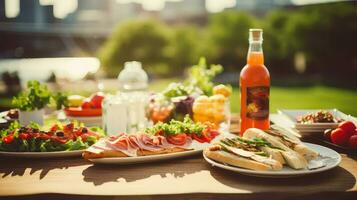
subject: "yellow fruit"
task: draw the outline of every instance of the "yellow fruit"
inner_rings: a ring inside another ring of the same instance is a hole
[[[85,98],[86,97],[84,97],[80,95],[71,95],[67,97],[68,102],[68,106],[71,107],[77,107],[81,106],[82,103]]]
[[[207,117],[204,115],[194,114],[193,117],[194,121],[197,122],[204,122],[209,121]]]
[[[218,124],[224,121],[225,119],[225,115],[222,113],[216,113],[214,116],[214,121],[217,125]]]
[[[210,102],[215,103],[217,103],[224,104],[226,100],[226,97],[224,95],[220,94],[217,94],[209,97]]]
[[[195,99],[195,102],[200,103],[206,103],[210,100],[209,99],[207,96],[203,95],[198,97]]]
[[[231,88],[228,87],[222,84],[218,85],[213,87],[213,94],[221,94],[226,97],[229,97],[231,94],[232,93]]]
[[[193,107],[192,106],[193,113],[197,113],[202,114],[204,112],[205,108],[204,104],[202,104],[194,102]]]

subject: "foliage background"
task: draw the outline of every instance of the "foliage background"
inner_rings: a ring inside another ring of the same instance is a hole
[[[132,60],[138,60],[142,62],[150,74],[161,77],[183,75],[187,66],[195,64],[200,56],[205,56],[210,63],[218,63],[223,65],[226,73],[238,72],[245,64],[248,45],[248,29],[253,27],[264,28],[264,44],[265,62],[275,80],[275,84],[289,85],[300,84],[322,84],[342,87],[357,88],[357,80],[355,75],[357,71],[357,57],[356,53],[357,37],[357,5],[346,2],[342,3],[322,4],[302,7],[297,9],[274,10],[263,16],[258,17],[252,14],[233,10],[211,15],[205,25],[194,25],[190,24],[170,25],[151,19],[128,21],[117,26],[114,32],[97,53],[108,76],[115,77],[122,68],[125,61]],[[295,63],[300,59],[303,63],[303,69],[297,69]]]

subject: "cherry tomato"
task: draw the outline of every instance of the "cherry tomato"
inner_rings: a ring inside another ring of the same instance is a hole
[[[5,136],[3,139],[3,143],[4,142],[7,144],[11,143],[14,139],[14,136],[12,135],[7,135],[9,136]]]
[[[194,134],[192,135],[193,139],[194,139],[199,142],[201,143],[205,143],[206,142],[206,138],[202,135],[200,136],[196,134]]]
[[[349,121],[344,121],[340,123],[338,127],[339,128],[343,129],[346,133],[346,134],[350,136],[354,134],[356,127],[353,122]]]
[[[30,138],[30,134],[26,133],[20,133],[19,136],[20,139],[25,140],[29,139]]]
[[[98,109],[102,108],[102,102],[104,98],[104,94],[100,92],[99,92],[95,94],[91,97],[90,102],[93,104],[94,108],[98,108]]]
[[[81,108],[84,109],[91,109],[95,108],[94,104],[92,104],[94,103],[88,100],[86,100],[82,103]]]
[[[181,146],[185,144],[187,139],[187,135],[184,133],[179,133],[181,134],[172,135],[168,136],[167,139],[168,142],[175,145]]]
[[[349,138],[349,142],[348,142],[350,147],[355,148],[357,148],[357,135],[354,135]]]
[[[349,137],[348,136],[344,130],[340,128],[338,128],[334,130],[331,133],[331,141],[335,144],[343,146],[344,145],[348,142]]]

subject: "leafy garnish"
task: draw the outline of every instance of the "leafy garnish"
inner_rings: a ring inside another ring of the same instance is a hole
[[[151,127],[145,129],[145,132],[149,134],[154,135],[160,132],[161,132],[167,135],[173,135],[181,133],[194,134],[201,135],[205,127],[205,125],[201,123],[196,123],[187,115],[186,115],[183,121],[180,121],[172,119],[169,123],[164,123],[160,122]]]
[[[45,84],[41,85],[38,81],[29,81],[27,84],[27,90],[21,92],[18,96],[13,98],[12,103],[12,104],[18,108],[22,111],[31,111],[44,108],[50,101],[51,96],[51,92],[50,92]]]
[[[208,96],[212,95],[212,90],[214,85],[213,80],[215,76],[223,71],[223,67],[220,65],[210,65],[210,67],[207,66],[206,59],[203,57],[201,57],[198,64],[191,67],[189,71],[189,76],[188,81],[189,79],[189,85],[192,87],[197,87],[201,89],[204,93],[204,94]]]

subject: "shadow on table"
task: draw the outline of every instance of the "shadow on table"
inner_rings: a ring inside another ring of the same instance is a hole
[[[202,170],[201,165],[194,164],[194,162],[202,162],[202,160],[197,160],[194,156],[194,158],[181,159],[177,160],[169,160],[147,164],[119,165],[96,165],[90,166],[83,171],[82,173],[84,181],[91,182],[95,185],[101,185],[108,182],[117,182],[121,179],[123,179],[127,182],[131,182],[143,179],[150,177],[154,175],[159,175],[162,177],[167,177],[167,175],[172,175],[176,178],[185,176],[187,174],[191,174]]]
[[[346,191],[354,187],[356,180],[354,176],[349,172],[342,167],[338,167],[332,170],[316,174],[298,177],[284,178],[264,178],[247,176],[228,171],[215,167],[211,167],[210,171],[212,176],[218,181],[225,185],[235,188],[243,189],[254,192],[269,192],[279,189],[280,191],[296,193],[299,193],[299,191],[303,191],[305,193],[323,192]],[[269,181],[269,184],[266,182]]]
[[[89,164],[81,158],[70,158],[62,159],[64,158],[46,159],[30,159],[10,158],[2,157],[0,160],[1,165],[0,166],[0,177],[4,178],[8,176],[23,176],[26,170],[30,168],[30,175],[34,174],[35,172],[40,171],[40,179],[43,179],[51,170],[58,169],[65,169],[73,166],[77,166],[85,164]]]

